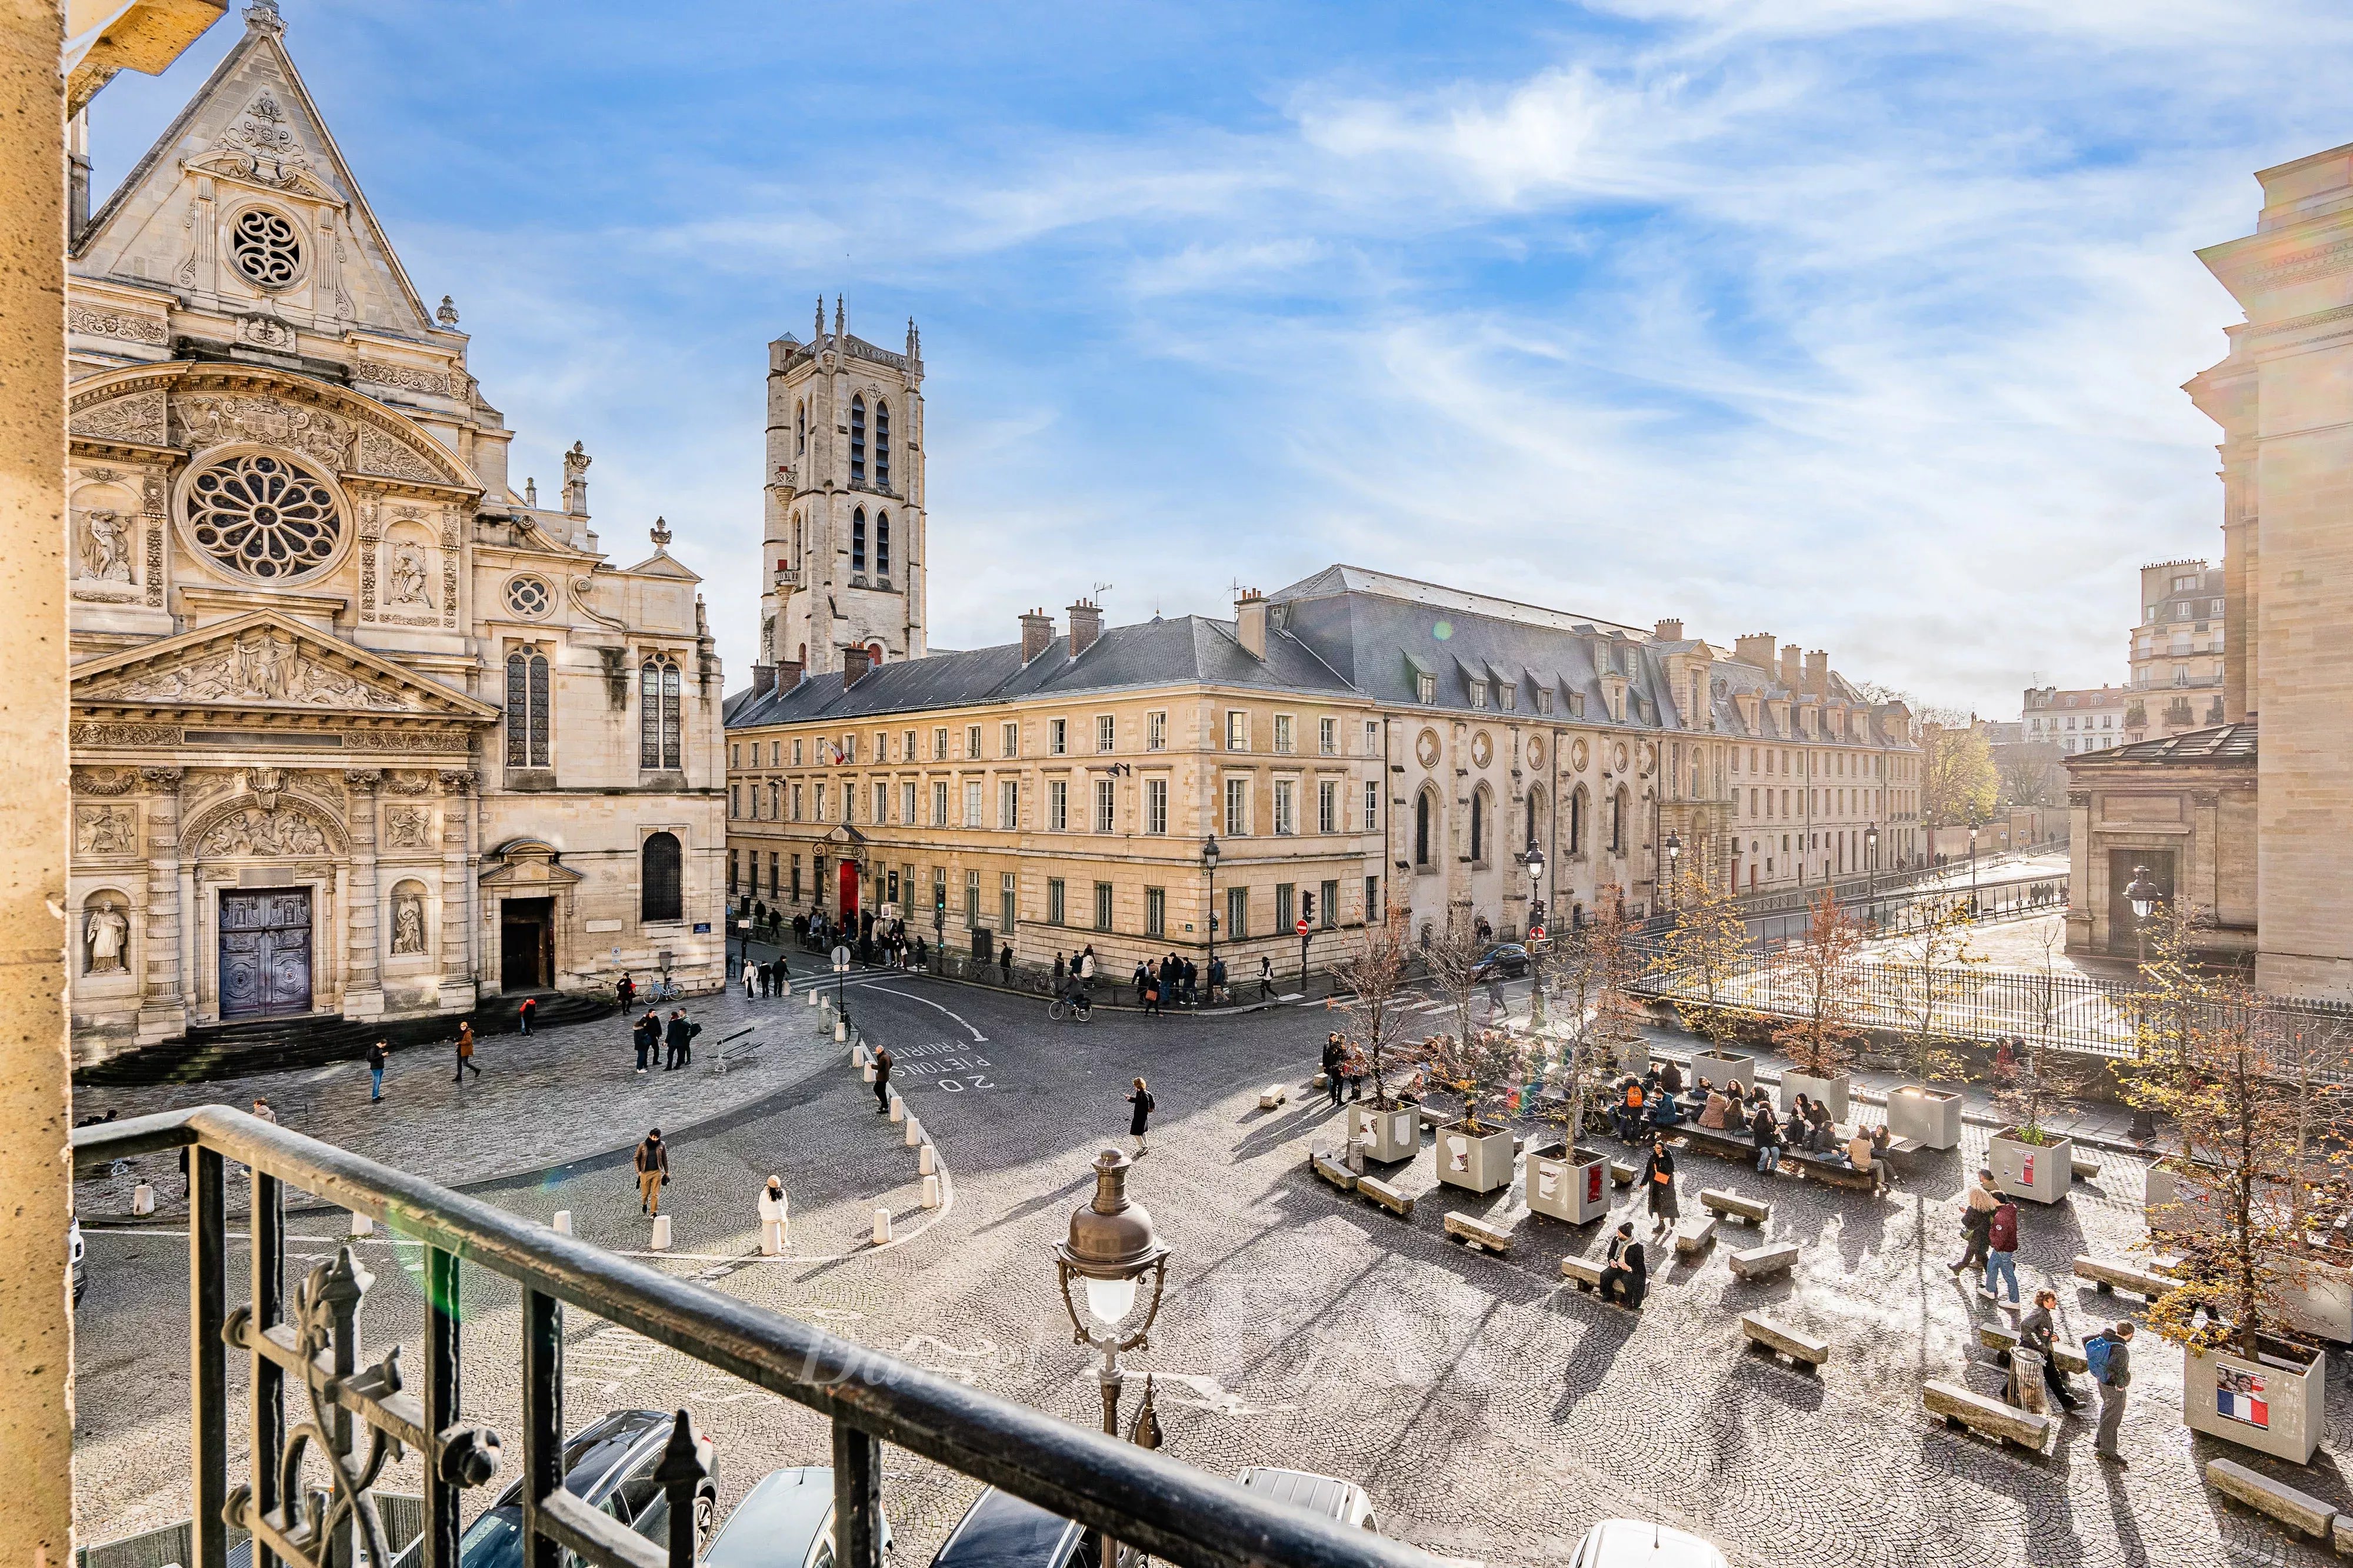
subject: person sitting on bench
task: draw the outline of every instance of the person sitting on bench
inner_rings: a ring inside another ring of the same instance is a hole
[[[1698,1119],[1698,1125],[1704,1129],[1722,1130],[1725,1128],[1730,1103],[1721,1091],[1711,1089],[1707,1095],[1705,1105]]]
[[[1662,1088],[1651,1092],[1647,1116],[1648,1124],[1654,1129],[1675,1126],[1683,1120],[1683,1110],[1672,1097]]]
[[[1684,1083],[1682,1069],[1679,1064],[1670,1059],[1661,1068],[1660,1084],[1670,1097],[1679,1096],[1683,1092]]]
[[[1644,1090],[1641,1082],[1629,1076],[1621,1087],[1621,1098],[1618,1116],[1619,1137],[1624,1142],[1632,1142],[1640,1132],[1644,1103]]]
[[[1604,1301],[1616,1300],[1631,1310],[1640,1310],[1647,1289],[1647,1268],[1643,1244],[1634,1237],[1631,1222],[1620,1222],[1608,1249],[1606,1265],[1599,1277],[1599,1294]]]

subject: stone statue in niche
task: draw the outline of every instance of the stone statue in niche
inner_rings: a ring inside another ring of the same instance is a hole
[[[395,894],[391,952],[396,955],[423,955],[426,951],[425,927],[421,899],[415,893],[403,892]]]
[[[111,508],[95,508],[84,513],[80,574],[84,579],[128,584],[133,581],[130,526],[123,515]]]
[[[387,603],[392,605],[416,605],[432,609],[426,558],[422,547],[406,541],[396,543],[389,573],[390,594]]]
[[[118,907],[110,903],[97,906],[90,910],[86,922],[86,972],[91,974],[122,973],[127,967],[124,957],[129,928],[127,915]]]

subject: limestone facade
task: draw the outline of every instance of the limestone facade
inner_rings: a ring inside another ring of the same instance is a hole
[[[691,572],[669,556],[659,521],[650,556],[623,567],[602,553],[586,511],[586,453],[567,454],[561,509],[508,482],[509,431],[471,375],[454,304],[427,309],[384,236],[286,51],[276,8],[253,5],[242,40],[72,243],[67,302],[73,838],[68,902],[77,1049],[85,1058],[244,1017],[321,1012],[365,1018],[464,1012],[490,993],[584,987],[622,968],[668,967],[689,984],[719,981],[721,674]]]
[[[2178,560],[2145,564],[2139,573],[2142,617],[2132,632],[2129,648],[2130,685],[2144,697],[2146,721],[2130,739],[2164,736],[2221,722],[2226,718],[2222,691],[2229,623],[2224,572],[2202,560]]]

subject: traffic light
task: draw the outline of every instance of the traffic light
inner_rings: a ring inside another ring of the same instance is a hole
[[[934,884],[934,913],[944,913],[947,903],[946,890],[944,884]]]
[[[1315,894],[1312,892],[1303,892],[1301,896],[1301,918],[1312,922],[1315,915]]]
[[[1541,928],[1545,923],[1546,907],[1542,900],[1532,901],[1528,923],[1533,928]]]

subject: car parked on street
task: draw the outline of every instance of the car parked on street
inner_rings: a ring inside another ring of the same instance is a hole
[[[1089,1568],[1100,1556],[1093,1531],[997,1489],[990,1488],[981,1493],[933,1558],[932,1568]]]
[[[1377,1523],[1368,1497],[1362,1488],[1350,1482],[1312,1472],[1265,1467],[1255,1467],[1243,1470],[1237,1480],[1244,1489],[1265,1500],[1299,1508],[1344,1525],[1359,1527],[1377,1533]]]
[[[70,1298],[72,1305],[78,1307],[83,1298],[86,1287],[86,1244],[78,1218],[69,1222],[68,1239],[71,1288]]]
[[[1729,1568],[1726,1558],[1716,1547],[1696,1535],[1650,1521],[1620,1519],[1601,1521],[1588,1532],[1571,1561],[1569,1568]]]
[[[1505,943],[1488,948],[1474,963],[1472,976],[1474,982],[1483,983],[1492,978],[1522,978],[1530,972],[1530,959],[1526,947],[1518,943]]]
[[[728,1515],[702,1554],[702,1568],[833,1568],[836,1554],[834,1472],[828,1467],[800,1467],[776,1469],[755,1485]],[[887,1556],[894,1548],[887,1513],[879,1520],[881,1550]]]

